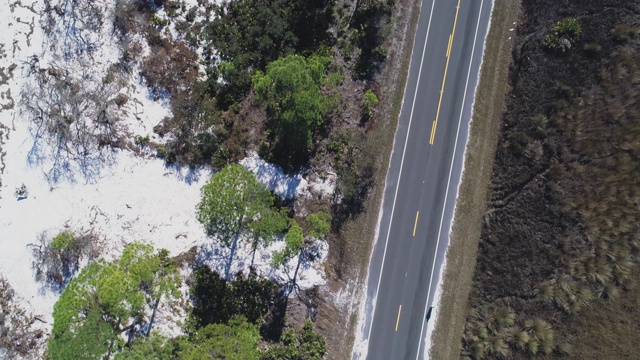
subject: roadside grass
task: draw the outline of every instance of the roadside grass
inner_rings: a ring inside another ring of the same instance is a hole
[[[507,39],[512,34],[509,30],[518,19],[520,11],[520,1],[504,0],[495,0],[491,22],[486,41],[480,79],[478,85],[465,155],[464,171],[460,185],[448,251],[446,257],[447,266],[443,276],[443,290],[434,331],[432,335],[432,346],[429,356],[434,359],[459,359],[460,355],[461,338],[466,320],[469,294],[472,288],[478,247],[481,234],[482,220],[486,210],[496,148],[499,138],[503,112],[505,111],[505,98],[510,88],[508,78],[513,41]]]

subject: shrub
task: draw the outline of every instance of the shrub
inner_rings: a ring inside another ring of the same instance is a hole
[[[328,235],[330,231],[331,215],[325,212],[321,211],[321,212],[314,213],[307,216],[306,221],[307,233],[311,236],[317,238],[324,238]]]
[[[36,281],[44,282],[45,287],[55,291],[60,291],[64,287],[80,268],[81,260],[94,261],[99,255],[101,250],[101,246],[96,235],[90,232],[86,232],[82,234],[78,235],[70,231],[65,230],[56,235],[50,242],[47,238],[47,234],[44,232],[39,235],[35,244],[31,244],[33,258],[32,267],[34,269]]]
[[[265,73],[259,71],[252,77],[252,81],[257,100],[267,106],[267,110],[272,119],[269,124],[269,129],[274,143],[271,153],[275,157],[270,159],[289,171],[298,169],[308,161],[311,146],[314,135],[323,124],[326,116],[331,109],[331,100],[323,94],[320,87],[325,77],[325,70],[330,61],[328,57],[313,55],[308,58],[297,55],[292,55],[279,59],[269,64]]]
[[[563,52],[568,50],[581,38],[582,34],[581,26],[577,19],[573,18],[565,18],[556,23],[551,30],[543,39],[542,45],[551,50]]]
[[[53,238],[51,245],[54,249],[62,251],[67,250],[72,250],[74,244],[74,240],[75,236],[73,232],[63,231]]]
[[[370,119],[373,114],[373,108],[377,105],[379,101],[377,95],[370,89],[365,92],[364,96],[364,100],[362,108],[362,116],[364,120],[366,120]]]
[[[154,15],[149,21],[151,25],[156,26],[161,28],[168,25],[169,23],[170,22],[166,19],[163,19],[159,17],[156,15]]]
[[[148,135],[143,136],[139,135],[135,135],[137,136],[134,136],[134,141],[136,144],[137,145],[141,147],[148,145],[150,141],[150,139]]]
[[[628,41],[639,34],[640,34],[640,28],[630,26],[626,24],[621,24],[616,27],[613,31],[614,37],[619,41],[624,42]]]
[[[599,44],[594,42],[587,44],[584,47],[584,49],[588,54],[593,55],[599,54],[602,48],[603,47]]]
[[[157,154],[156,155],[158,158],[165,159],[167,155],[167,151],[164,146],[157,146],[156,149]]]

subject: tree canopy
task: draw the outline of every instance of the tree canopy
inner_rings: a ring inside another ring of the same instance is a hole
[[[292,221],[292,224],[289,230],[285,236],[285,248],[279,251],[276,251],[273,256],[272,265],[273,267],[277,268],[284,265],[292,258],[299,253],[304,242],[304,237],[302,229],[295,221]]]
[[[288,170],[296,169],[305,164],[309,157],[309,149],[315,132],[319,129],[330,109],[331,102],[329,98],[322,94],[321,87],[326,69],[330,61],[329,57],[314,55],[308,58],[297,55],[289,55],[273,62],[268,65],[265,73],[258,71],[252,78],[253,89],[259,102],[266,104],[269,115],[269,128],[271,137],[274,142],[268,157]]]
[[[223,107],[233,104],[247,93],[251,85],[251,74],[256,70],[264,70],[267,64],[281,57],[298,52],[311,52],[323,44],[331,45],[331,36],[328,30],[331,21],[333,0],[312,0],[308,1],[286,0],[246,0],[242,1],[230,1],[216,8],[216,17],[205,27],[204,37],[208,46],[218,53],[224,64],[219,71],[224,81],[217,99]]]
[[[54,320],[52,332],[48,345],[48,354],[53,359],[69,359],[73,358],[98,359],[106,354],[115,352],[124,345],[120,334],[129,329],[133,330],[142,324],[147,311],[152,303],[164,296],[176,296],[179,279],[175,270],[166,260],[166,252],[154,253],[152,246],[139,243],[132,243],[126,246],[119,261],[112,263],[101,261],[90,263],[69,283],[54,306],[53,316]]]
[[[274,196],[263,184],[259,183],[253,174],[241,165],[235,164],[229,164],[213,176],[207,184],[202,187],[201,192],[202,197],[200,202],[197,206],[197,218],[204,226],[208,236],[216,236],[226,246],[231,246],[234,236],[242,231],[257,232],[261,235],[266,236],[273,235],[274,232],[284,220],[278,218],[279,212],[275,211],[274,202]],[[269,224],[275,224],[272,228]]]
[[[261,339],[258,328],[241,317],[231,319],[227,324],[211,324],[201,329],[191,338],[182,337],[178,341],[178,359],[185,360],[215,359],[238,360],[256,360],[260,358],[260,354],[257,349],[258,343]]]
[[[319,211],[321,212],[313,213],[308,215],[305,220],[306,230],[309,236],[320,239],[325,238],[330,233],[332,216],[328,213],[323,211]]]
[[[281,343],[271,347],[262,357],[263,360],[318,360],[322,358],[326,351],[326,340],[321,336],[313,331],[313,324],[310,320],[306,320],[304,327],[296,331],[290,328],[284,331],[281,338]]]
[[[153,334],[149,337],[137,341],[114,357],[115,360],[145,360],[149,359],[162,360],[198,360],[211,359],[244,360],[260,359],[260,354],[257,348],[258,343],[261,339],[257,327],[242,317],[232,318],[227,324],[211,324],[200,329],[190,336],[180,336],[174,339],[169,339],[159,334]]]
[[[210,180],[201,190],[202,199],[197,206],[197,219],[204,225],[207,235],[214,237],[226,247],[231,247],[231,254],[229,260],[229,266],[232,261],[237,240],[242,232],[251,241],[254,253],[260,242],[267,243],[275,236],[281,233],[286,226],[286,214],[276,209],[274,202],[274,196],[263,184],[259,183],[253,174],[241,165],[235,164],[229,164],[213,176]],[[225,277],[229,277],[228,270]]]

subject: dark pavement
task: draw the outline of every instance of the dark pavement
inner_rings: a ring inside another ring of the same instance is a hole
[[[410,70],[385,189],[380,227],[369,270],[364,337],[368,339],[367,359],[393,360],[423,358],[425,351],[426,315],[433,298],[447,245],[452,214],[462,166],[462,160],[480,64],[492,5],[491,0],[425,0],[422,5],[412,56]]]

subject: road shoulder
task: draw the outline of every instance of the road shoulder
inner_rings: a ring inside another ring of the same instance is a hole
[[[430,359],[460,359],[460,341],[466,318],[468,297],[471,289],[483,217],[485,212],[496,148],[505,107],[505,97],[509,90],[508,76],[513,43],[510,30],[514,28],[520,12],[520,1],[495,0],[490,27],[487,36],[468,140],[465,152],[464,169],[458,193],[449,246],[446,257],[446,267],[443,277],[441,299],[434,331],[431,341]]]

